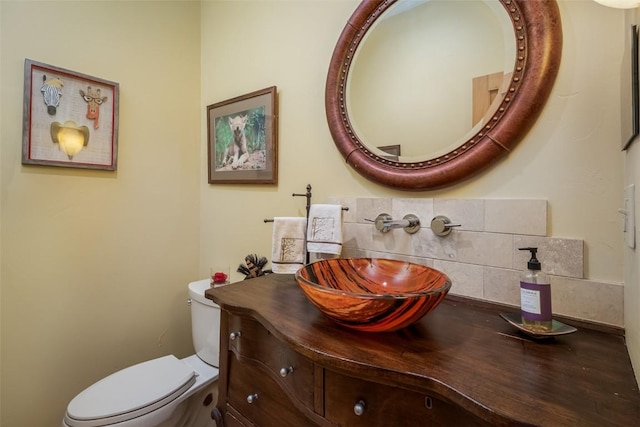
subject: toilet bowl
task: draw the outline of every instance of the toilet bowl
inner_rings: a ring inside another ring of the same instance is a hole
[[[189,283],[189,303],[191,307],[192,335],[196,354],[182,359],[169,355],[141,363],[118,371],[93,384],[80,393],[68,404],[61,427],[95,427],[106,426],[129,427],[197,427],[211,422],[210,413],[216,403],[219,356],[219,334],[220,308],[204,296],[204,291],[210,287],[209,279]]]

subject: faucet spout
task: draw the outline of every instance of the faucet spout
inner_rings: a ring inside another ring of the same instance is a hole
[[[385,221],[384,223],[385,227],[387,227],[391,229],[403,228],[408,226],[411,224],[409,220],[402,219],[404,220],[395,220]]]
[[[420,226],[420,221],[418,217],[412,214],[405,215],[402,220],[393,220],[390,214],[381,213],[373,220],[367,219],[367,221],[374,222],[376,229],[382,233],[386,233],[393,229],[402,228],[409,234],[413,234],[419,230]]]

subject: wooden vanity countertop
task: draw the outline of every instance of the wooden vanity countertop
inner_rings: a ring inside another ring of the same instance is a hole
[[[499,312],[517,312],[517,308],[499,305],[448,295],[436,309],[417,323],[398,332],[386,333],[366,333],[349,330],[324,317],[305,297],[292,275],[272,274],[205,291],[205,296],[220,305],[222,309],[253,317],[269,331],[296,351],[324,368],[363,379],[420,392],[437,394],[492,424],[499,425],[584,426],[640,426],[640,397],[623,334],[589,328],[575,322],[578,332],[542,341],[533,340],[522,334],[499,316]]]

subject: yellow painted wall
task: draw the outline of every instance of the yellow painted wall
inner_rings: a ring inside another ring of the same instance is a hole
[[[640,138],[636,138],[626,153],[624,166],[625,172],[624,186],[635,185],[635,195],[636,247],[632,249],[625,246],[624,257],[624,280],[625,284],[624,307],[626,331],[626,341],[631,359],[634,366],[636,377],[640,383],[640,235],[637,231],[640,227]],[[626,13],[627,25],[640,23],[640,9]]]
[[[625,254],[624,258],[625,266],[625,283],[624,306],[626,334],[626,341],[637,379],[640,383],[640,249],[640,244],[639,235],[637,231],[639,227],[638,219],[640,211],[640,141],[636,141],[629,149],[625,162],[626,176],[625,185],[635,184],[636,240],[636,249],[625,248]]]
[[[1,39],[0,41],[0,164],[2,164],[2,146],[1,141],[3,117],[2,111],[3,111],[1,96],[3,92],[1,83],[2,79],[1,54],[2,50],[1,45]],[[2,373],[2,321],[1,311],[0,313],[0,425],[2,425]],[[0,172],[0,214],[2,211],[3,201],[4,197],[2,195],[2,175]],[[2,264],[2,223],[0,219],[0,268]],[[2,280],[1,267],[0,270],[0,310],[2,306]],[[0,29],[1,31],[2,13],[2,7],[0,7]]]
[[[439,191],[408,193],[385,188],[364,179],[346,165],[331,140],[324,115],[324,86],[328,64],[338,36],[358,2],[354,0],[121,2],[0,1],[0,262],[2,427],[58,425],[68,401],[85,386],[119,368],[170,352],[182,357],[192,351],[185,284],[208,273],[210,265],[227,263],[234,270],[250,252],[270,257],[271,226],[261,220],[275,216],[304,215],[304,199],[290,196],[313,185],[313,203],[331,196],[388,197],[543,198],[549,200],[552,235],[586,240],[587,278],[616,282],[632,276],[636,300],[630,307],[639,310],[637,267],[627,276],[618,209],[621,205],[625,159],[619,148],[619,79],[625,27],[624,12],[602,7],[591,0],[560,0],[565,40],[562,67],[550,101],[537,124],[507,160],[470,181]],[[26,57],[121,83],[119,166],[117,173],[21,166],[22,68]],[[272,85],[279,88],[279,185],[207,185],[205,106]],[[637,318],[630,317],[635,323],[627,328],[637,337],[640,330]],[[635,340],[636,367],[640,361],[640,339]],[[58,30],[46,29],[54,21]]]
[[[619,102],[620,70],[625,32],[623,11],[603,7],[591,0],[559,1],[564,33],[564,51],[560,73],[548,104],[536,125],[506,160],[472,180],[438,191],[404,192],[386,188],[366,180],[347,166],[333,143],[326,122],[324,107],[324,87],[328,65],[338,37],[358,1],[283,1],[202,2],[202,115],[206,105],[276,84],[280,97],[279,147],[280,151],[280,177],[278,186],[236,185],[203,185],[201,195],[201,273],[205,274],[210,263],[226,262],[233,266],[240,264],[246,254],[255,252],[270,257],[271,226],[262,222],[263,217],[304,215],[304,199],[291,197],[291,192],[304,192],[307,182],[313,186],[313,202],[321,203],[329,196],[511,198],[541,198],[550,201],[550,233],[555,236],[585,239],[586,245],[586,278],[621,283],[623,267],[621,221],[617,210],[622,202],[623,156],[621,152]],[[206,130],[203,126],[201,161],[201,182],[206,183]]]
[[[1,92],[1,241],[2,409],[0,424],[4,427],[59,426],[68,401],[85,387],[112,372],[138,362],[172,353],[182,357],[192,354],[189,309],[186,303],[188,282],[198,279],[199,224],[200,72],[200,3],[187,1],[165,2],[111,2],[5,1],[0,2]],[[120,83],[119,159],[117,172],[21,165],[23,64],[27,58]]]

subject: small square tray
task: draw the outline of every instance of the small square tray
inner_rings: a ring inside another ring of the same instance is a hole
[[[577,331],[578,330],[574,327],[567,325],[556,320],[552,320],[552,330],[548,332],[533,331],[523,324],[520,313],[500,313],[501,317],[524,333],[536,339],[542,339],[560,335],[569,334]]]

